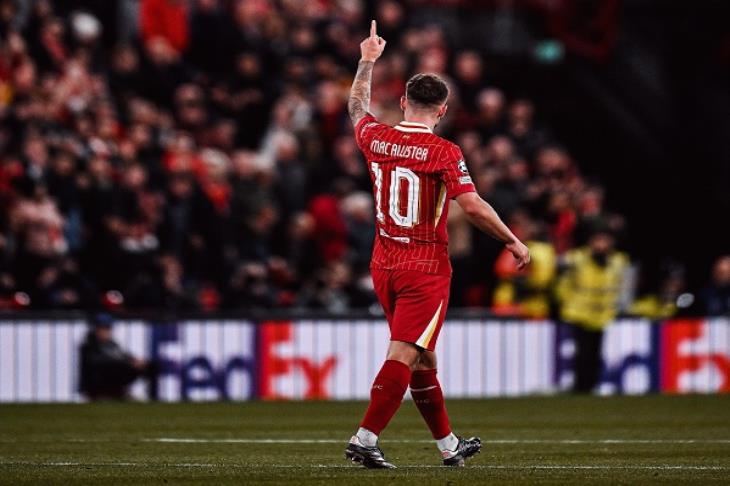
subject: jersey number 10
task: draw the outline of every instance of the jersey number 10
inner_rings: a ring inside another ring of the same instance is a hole
[[[407,168],[401,167],[396,167],[390,171],[390,189],[387,196],[388,200],[389,216],[396,225],[409,228],[419,223],[420,179],[414,172]],[[383,172],[377,163],[371,163],[371,168],[373,172],[375,180],[376,198],[376,215],[379,222],[385,222],[385,216],[382,211],[383,183]],[[404,184],[407,188],[407,197],[404,215],[401,201],[402,196],[401,188]]]

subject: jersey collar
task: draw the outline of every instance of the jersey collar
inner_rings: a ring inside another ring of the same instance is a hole
[[[403,121],[394,127],[394,128],[399,131],[410,133],[432,133],[432,130],[426,125],[421,123],[405,121]]]

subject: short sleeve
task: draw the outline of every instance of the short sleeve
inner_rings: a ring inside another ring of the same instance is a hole
[[[476,191],[461,150],[455,146],[447,150],[447,156],[443,163],[441,173],[441,181],[445,184],[448,198],[452,199],[463,193]]]
[[[381,125],[374,116],[368,113],[363,118],[359,120],[355,127],[355,138],[358,146],[363,152],[367,153],[374,129]]]

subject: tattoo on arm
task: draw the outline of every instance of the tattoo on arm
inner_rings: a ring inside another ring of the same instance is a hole
[[[348,103],[348,111],[353,124],[355,124],[366,115],[369,109],[370,102],[372,73],[374,62],[370,61],[360,61],[358,65],[358,69],[353,82]]]

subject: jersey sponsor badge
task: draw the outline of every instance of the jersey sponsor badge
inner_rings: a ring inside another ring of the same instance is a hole
[[[461,184],[468,184],[472,183],[472,178],[469,176],[463,176],[459,178],[460,185]]]

